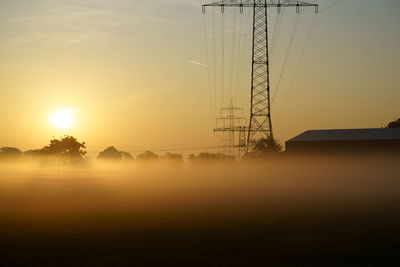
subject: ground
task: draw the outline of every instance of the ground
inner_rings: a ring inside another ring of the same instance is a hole
[[[400,262],[397,255],[400,237],[400,193],[399,158],[388,157],[370,158],[293,158],[285,157],[255,162],[190,167],[149,165],[143,166],[99,166],[77,169],[12,165],[3,166],[0,179],[0,264],[6,266],[170,266],[289,266],[344,266],[349,265],[372,266],[393,266]]]

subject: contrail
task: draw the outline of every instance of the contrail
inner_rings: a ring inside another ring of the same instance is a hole
[[[213,69],[217,70],[226,74],[230,74],[232,72],[228,71],[224,71],[224,70],[220,68],[216,68],[206,64],[191,60],[189,60],[188,63],[200,66],[207,68]]]
[[[197,65],[208,68],[213,68],[209,65],[208,65],[198,62],[191,60],[189,60],[188,63],[192,64]]]

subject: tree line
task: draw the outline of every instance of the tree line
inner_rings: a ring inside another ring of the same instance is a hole
[[[48,159],[61,161],[67,163],[80,163],[88,159],[85,155],[87,154],[85,142],[79,142],[74,136],[65,136],[58,139],[53,138],[49,144],[40,149],[34,149],[23,152],[19,149],[14,147],[6,147],[0,148],[0,160],[28,158],[29,159]],[[119,150],[112,145],[99,153],[97,157],[98,161],[111,161],[115,162],[120,161],[128,162],[133,160],[142,162],[161,161],[174,163],[183,162],[184,158],[182,154],[170,152],[159,155],[151,151],[146,151],[133,157],[129,152]],[[262,138],[251,143],[251,151],[246,155],[249,157],[255,157],[274,152],[280,152],[283,148],[276,140],[270,139],[262,139]],[[236,157],[220,153],[202,152],[198,154],[191,154],[186,158],[193,163],[211,161],[234,161]]]
[[[54,159],[68,163],[79,163],[85,160],[84,156],[87,154],[85,142],[79,142],[75,137],[67,135],[59,139],[53,138],[49,144],[40,149],[29,150],[25,152],[13,147],[6,147],[0,148],[0,160],[25,158],[49,158]],[[182,154],[168,152],[162,155],[158,155],[151,151],[146,151],[133,157],[129,152],[121,151],[113,146],[110,146],[98,154],[97,159],[108,161],[132,161],[134,160],[143,162],[150,161],[183,162],[184,158]],[[270,138],[261,138],[250,142],[250,149],[243,158],[257,158],[271,155],[282,151],[282,146],[277,140]],[[220,153],[201,152],[198,155],[190,154],[187,159],[194,163],[198,162],[217,161],[234,161],[236,157]],[[384,128],[400,128],[400,118],[387,124]]]

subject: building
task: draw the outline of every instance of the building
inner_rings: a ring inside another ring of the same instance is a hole
[[[291,139],[286,142],[286,152],[325,153],[393,153],[400,154],[400,128],[373,128],[371,129],[346,129],[324,130],[309,130]]]

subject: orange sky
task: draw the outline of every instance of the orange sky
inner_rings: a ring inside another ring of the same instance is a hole
[[[15,146],[25,150],[45,146],[51,137],[70,134],[87,143],[89,151],[96,152],[112,145],[127,151],[190,147],[207,147],[213,145],[214,109],[222,106],[219,88],[213,86],[214,74],[218,75],[214,82],[219,83],[221,79],[220,71],[213,71],[220,67],[221,55],[218,51],[221,40],[220,27],[221,15],[218,9],[202,15],[199,0],[163,0],[143,1],[121,0],[78,0],[69,2],[38,0],[3,0],[0,5],[0,120],[3,126],[0,132],[0,146]],[[273,89],[282,75],[280,87],[273,105],[273,119],[276,137],[283,141],[307,129],[380,127],[399,116],[400,82],[398,77],[400,57],[398,50],[400,38],[400,2],[391,0],[379,1],[348,1],[320,0],[321,7],[299,70],[289,91],[306,39],[315,16],[312,10],[305,10],[297,21],[294,10],[285,11],[274,52],[271,72]],[[233,30],[239,31],[239,15],[229,10],[225,11],[226,73],[225,105],[238,87],[236,105],[243,108],[247,117],[249,106],[249,82],[250,44],[242,35],[241,40],[242,52],[240,78],[229,73],[236,68],[229,51],[234,45],[238,50],[238,42],[232,42]],[[75,123],[71,129],[61,131],[48,122],[49,115],[63,109],[74,109]],[[291,37],[293,25],[296,21],[300,24],[293,40],[288,62],[281,76],[281,70]],[[245,11],[241,18],[243,34],[248,32],[250,25],[246,23],[248,15]],[[273,10],[270,20],[272,29],[277,15]],[[213,47],[213,31],[218,37]],[[218,64],[211,66],[214,55]],[[212,91],[217,90],[217,99]]]

